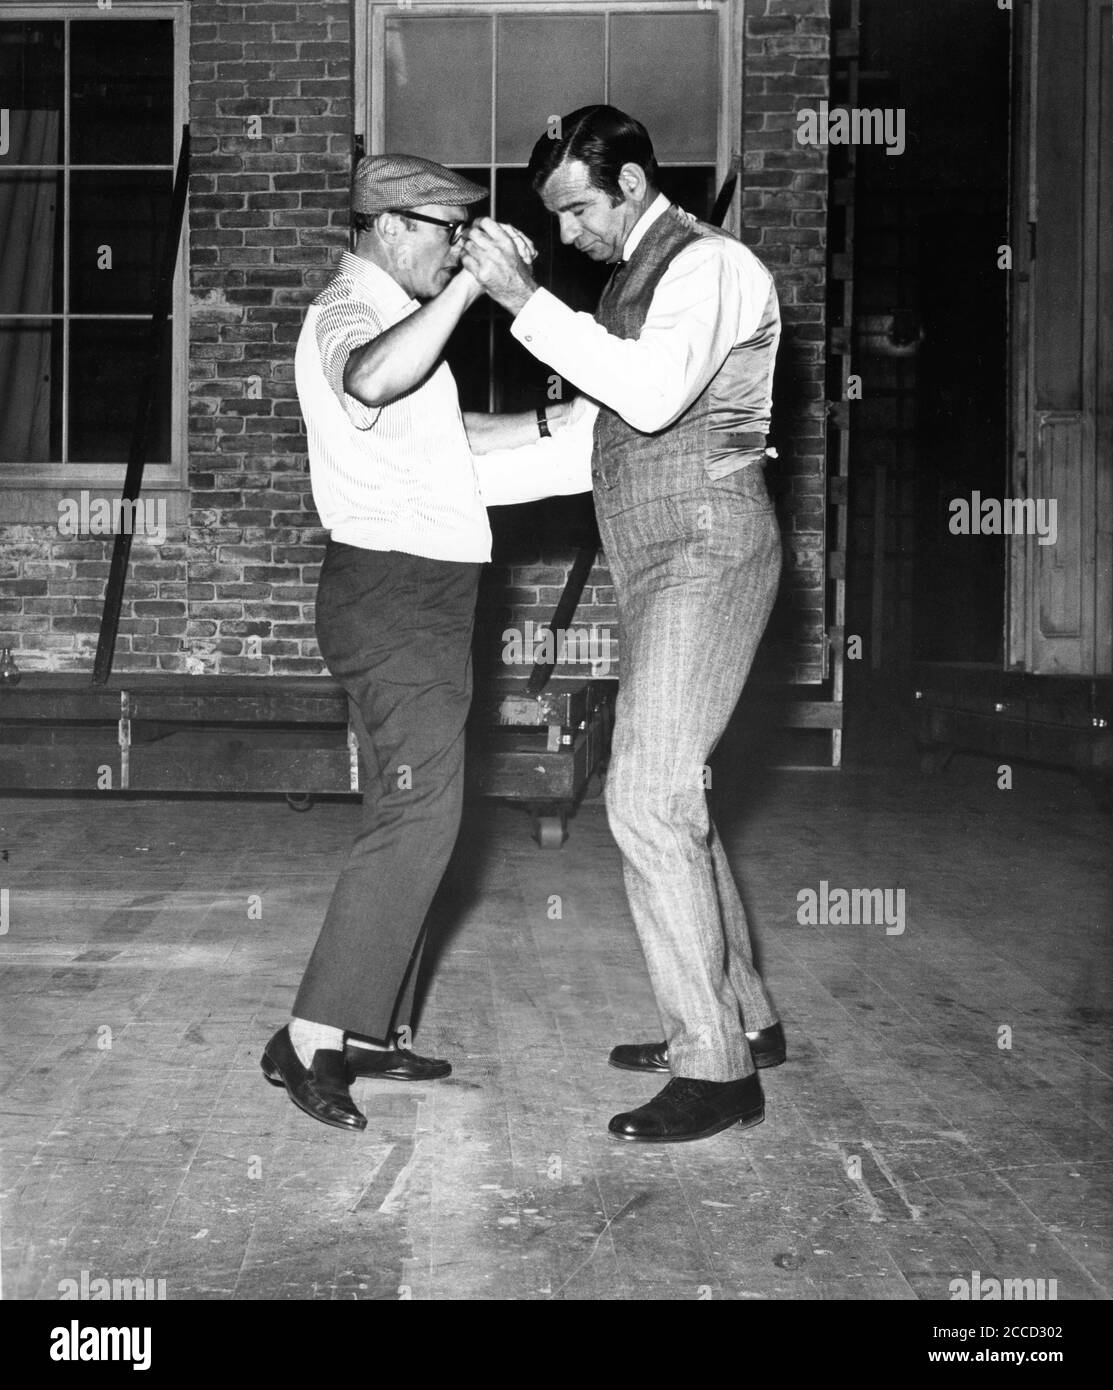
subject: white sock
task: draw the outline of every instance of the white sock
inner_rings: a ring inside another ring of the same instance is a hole
[[[309,1068],[312,1064],[314,1053],[319,1050],[342,1050],[344,1041],[343,1030],[294,1017],[288,1026],[291,1041],[299,1060],[304,1067]]]
[[[361,1038],[350,1035],[348,1035],[347,1041],[350,1046],[360,1049],[378,1051],[388,1051],[393,1049],[390,1046],[377,1043]]]

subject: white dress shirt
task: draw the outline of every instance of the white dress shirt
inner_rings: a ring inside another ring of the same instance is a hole
[[[383,407],[369,407],[345,391],[343,377],[349,354],[420,308],[391,276],[368,260],[345,252],[335,276],[310,307],[294,354],[297,391],[307,430],[312,492],[321,521],[336,541],[371,550],[393,550],[439,560],[481,562],[491,558],[491,533],[459,406],[456,382],[444,360],[419,386]]]
[[[678,418],[708,386],[734,346],[751,338],[759,325],[769,297],[771,277],[751,251],[733,238],[708,235],[685,247],[673,257],[657,286],[639,338],[626,340],[612,335],[589,314],[574,311],[542,287],[533,294],[513,321],[511,333],[526,349],[595,400],[609,407],[633,428],[647,433],[661,431]],[[622,257],[628,260],[652,224],[668,209],[670,201],[660,193],[630,232]]]

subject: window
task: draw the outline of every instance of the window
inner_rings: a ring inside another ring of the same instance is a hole
[[[592,310],[609,271],[561,244],[554,224],[529,186],[525,173],[530,151],[550,119],[587,104],[608,101],[642,120],[653,138],[666,194],[695,214],[707,217],[739,141],[738,84],[725,81],[738,39],[738,6],[731,0],[677,0],[654,4],[576,0],[554,3],[382,3],[357,6],[357,132],[364,135],[368,152],[399,151],[436,159],[491,189],[491,215],[519,226],[533,238],[541,253],[534,273],[544,285],[575,308]],[[508,316],[484,297],[469,312],[452,338],[448,353],[465,410],[516,410],[543,401],[549,373],[508,334]]]
[[[117,4],[106,10],[86,5],[6,6],[0,13],[0,266],[0,484],[21,489],[55,489],[83,481],[117,488],[123,479],[148,343],[151,303],[166,227],[184,107],[184,85],[177,79],[177,54],[184,53],[181,6]],[[184,471],[183,427],[185,339],[185,266],[180,263],[171,328],[173,347],[164,356],[145,482],[166,487],[179,481]]]

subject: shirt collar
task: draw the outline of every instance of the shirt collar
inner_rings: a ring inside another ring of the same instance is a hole
[[[338,270],[353,279],[369,292],[384,309],[402,311],[418,306],[418,302],[409,296],[393,277],[375,263],[346,250],[341,257]]]
[[[625,243],[623,251],[623,260],[629,260],[651,226],[670,207],[670,201],[663,193],[659,193],[634,226],[631,231]]]

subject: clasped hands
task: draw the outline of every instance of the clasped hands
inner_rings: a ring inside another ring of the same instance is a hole
[[[516,228],[483,216],[468,226],[463,235],[462,265],[494,300],[512,313],[517,314],[538,287],[530,272],[530,266],[537,253],[532,241]]]
[[[491,298],[514,314],[518,313],[539,286],[529,271],[538,253],[531,239],[514,226],[483,217],[469,225],[463,235],[462,266]],[[588,403],[581,396],[572,400],[552,402],[545,405],[549,430],[555,435],[570,427],[582,417]]]

